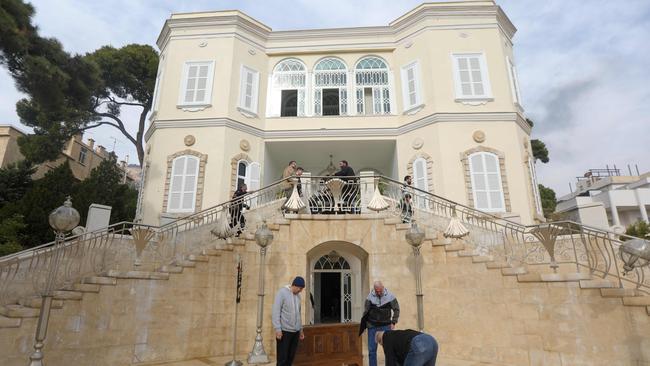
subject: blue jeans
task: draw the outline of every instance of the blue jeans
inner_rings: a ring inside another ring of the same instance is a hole
[[[378,346],[375,340],[375,333],[378,331],[390,331],[391,328],[389,324],[384,326],[379,326],[368,328],[368,346],[369,366],[377,366],[377,357],[376,355]]]
[[[411,340],[410,350],[405,359],[403,366],[435,366],[435,363],[438,351],[438,345],[435,339],[431,335],[425,334],[420,334]]]

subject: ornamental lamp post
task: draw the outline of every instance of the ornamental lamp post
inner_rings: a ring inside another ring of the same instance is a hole
[[[623,274],[625,275],[636,268],[644,267],[650,264],[650,242],[640,238],[638,238],[623,242],[619,249],[620,255],[624,263],[624,270]]]
[[[30,362],[29,366],[43,366],[43,351],[44,341],[46,337],[50,313],[53,297],[53,291],[56,284],[56,279],[62,257],[62,248],[65,241],[65,233],[70,231],[76,227],[80,220],[80,216],[77,210],[72,207],[71,199],[69,195],[64,204],[51,212],[48,219],[50,226],[55,230],[55,242],[53,247],[50,252],[48,267],[48,276],[45,280],[45,286],[41,293],[42,300],[35,338],[34,352],[30,355]]]
[[[410,228],[405,235],[405,238],[407,242],[412,248],[415,260],[416,291],[418,325],[419,331],[423,331],[424,327],[423,310],[423,299],[421,279],[420,251],[420,247],[425,237],[425,232],[419,229],[415,221],[413,221]]]
[[[267,248],[271,243],[274,237],[272,232],[269,229],[265,220],[260,228],[259,227],[255,233],[255,240],[260,249],[260,266],[258,290],[258,307],[256,327],[256,335],[253,348],[247,360],[249,364],[265,364],[270,362],[269,358],[264,349],[262,332],[263,316],[265,267],[265,260]]]

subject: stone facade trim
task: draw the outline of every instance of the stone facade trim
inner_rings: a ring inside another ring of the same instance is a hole
[[[475,204],[473,194],[473,190],[471,180],[471,175],[469,163],[469,156],[475,153],[482,152],[488,152],[494,154],[498,157],[504,200],[505,212],[512,212],[510,196],[505,167],[505,154],[495,149],[482,146],[478,146],[476,147],[465,151],[460,154],[460,159],[463,167],[468,205],[475,208]]]
[[[197,177],[197,182],[195,204],[195,212],[201,211],[204,186],[206,164],[208,155],[190,149],[186,149],[167,156],[167,168],[165,178],[164,194],[162,212],[167,213],[167,208],[169,196],[169,192],[171,183],[172,170],[173,160],[179,157],[187,155],[196,156],[199,160],[199,169]]]
[[[431,156],[423,152],[419,152],[411,158],[407,164],[407,174],[412,177],[414,176],[413,167],[414,162],[419,158],[423,158],[426,162],[427,176],[427,184],[429,193],[434,193],[433,168],[433,160]]]

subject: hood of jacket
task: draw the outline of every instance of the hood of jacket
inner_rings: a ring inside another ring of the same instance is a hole
[[[368,301],[377,306],[380,307],[392,301],[396,298],[387,288],[384,288],[382,296],[378,296],[373,288],[370,292],[367,298]]]

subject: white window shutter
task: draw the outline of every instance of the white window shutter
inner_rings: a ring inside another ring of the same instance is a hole
[[[413,164],[413,176],[414,186],[419,189],[424,191],[428,191],[427,173],[426,160],[422,158],[417,158]]]
[[[260,183],[260,175],[261,171],[260,167],[260,163],[254,162],[249,164],[247,171],[247,181],[248,181],[247,185],[249,190],[252,191],[258,190],[261,188]]]
[[[252,101],[251,110],[255,113],[259,112],[258,111],[259,91],[259,81],[260,77],[259,72],[255,71],[253,74],[253,81],[252,96]]]
[[[279,117],[281,110],[281,89],[273,84],[273,76],[269,75],[268,79],[267,96],[266,105],[267,103],[267,117]]]
[[[172,174],[170,184],[168,202],[168,212],[190,212],[194,211],[195,207],[196,190],[199,170],[199,159],[193,156],[185,156],[175,158],[172,164]]]
[[[475,204],[475,208],[491,212],[501,212],[505,211],[502,185],[498,155],[490,153],[482,152],[470,155],[469,159],[471,180]]]

